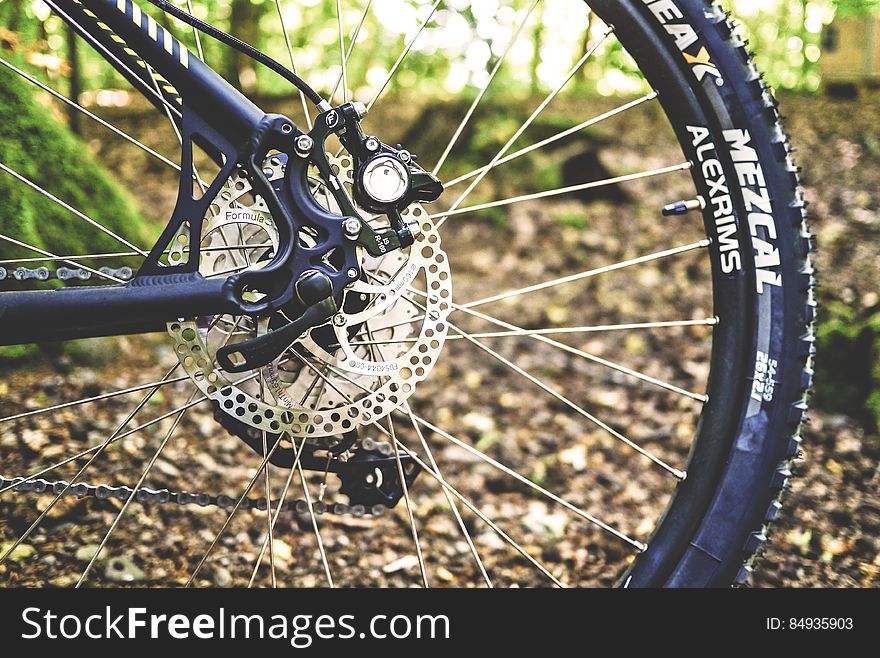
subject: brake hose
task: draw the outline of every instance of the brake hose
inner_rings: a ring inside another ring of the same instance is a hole
[[[266,55],[247,43],[201,20],[177,7],[166,0],[149,0],[149,2],[164,12],[172,16],[264,65],[291,83],[307,96],[313,103],[325,110],[326,101],[300,77],[276,60]]]

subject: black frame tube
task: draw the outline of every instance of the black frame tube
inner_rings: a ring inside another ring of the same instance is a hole
[[[46,0],[50,6],[163,112],[167,104],[178,111],[175,119],[181,126],[184,108],[192,112],[237,150],[242,151],[266,117],[265,113],[198,58],[131,0]],[[226,279],[206,280],[196,272],[184,274],[154,274],[137,277],[126,285],[86,286],[49,291],[0,292],[0,346],[164,330],[164,323],[180,317],[241,312]]]
[[[254,131],[265,115],[263,111],[192,53],[132,0],[47,0],[48,4],[63,18],[68,17],[78,24],[80,32],[86,34],[89,42],[96,42],[112,53],[118,62],[110,61],[118,70],[120,61],[130,72],[120,71],[131,80],[133,71],[141,83],[137,85],[141,92],[151,96],[143,87],[154,90],[158,84],[166,99],[174,106],[176,97],[232,143],[238,146],[243,144]],[[144,64],[148,64],[158,76],[152,79]],[[125,43],[120,43],[113,38],[114,33]]]

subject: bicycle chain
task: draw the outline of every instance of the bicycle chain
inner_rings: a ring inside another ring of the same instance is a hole
[[[83,281],[91,279],[93,273],[87,269],[61,267],[54,271],[50,270],[46,267],[30,268],[19,266],[12,271],[0,266],[0,281],[10,278],[19,281],[32,280],[45,281],[53,278],[63,281],[79,280]],[[126,281],[130,280],[135,275],[131,267],[125,266],[118,268],[102,267],[97,271],[101,274]]]
[[[106,484],[70,483],[64,480],[52,481],[41,478],[5,477],[0,474],[0,491],[10,490],[21,493],[60,495],[82,498],[90,497],[99,500],[116,499],[126,502],[131,496],[135,489],[124,485],[114,487]],[[166,489],[154,489],[142,487],[137,490],[134,500],[145,505],[156,504],[197,505],[201,507],[213,506],[226,510],[234,508],[238,500],[229,496],[187,492],[176,492]],[[318,515],[329,514],[358,517],[376,517],[387,511],[384,505],[374,505],[368,508],[363,505],[349,505],[341,503],[327,504],[321,501],[313,501],[311,505],[314,513]],[[285,501],[281,511],[291,511],[299,515],[309,514],[309,502],[301,499]],[[266,510],[266,500],[262,498],[244,498],[238,508],[244,510]],[[276,511],[278,502],[273,500],[272,509]]]
[[[0,491],[9,489],[18,493],[46,494],[72,496],[79,498],[91,497],[100,500],[113,498],[126,502],[134,490],[127,486],[114,486],[103,484],[76,483],[72,485],[62,480],[52,481],[41,478],[7,477],[0,475]],[[194,504],[203,507],[214,506],[224,509],[232,509],[238,500],[228,496],[203,493],[175,492],[165,489],[141,488],[137,491],[134,499],[141,504],[174,504],[185,506]],[[31,280],[45,281],[53,277],[63,281],[76,280],[89,280],[93,273],[82,268],[59,267],[55,272],[45,267],[32,268],[18,267],[12,271],[0,266],[0,281],[10,278],[20,281]],[[387,509],[382,505],[375,505],[368,508],[363,505],[349,505],[341,503],[326,504],[321,501],[316,501],[311,504],[314,513],[320,515],[326,513],[359,517],[379,516]],[[102,267],[97,272],[127,281],[135,275],[128,265],[118,268]],[[299,499],[285,502],[281,511],[292,511],[300,515],[309,514],[309,504],[307,500]],[[238,509],[265,511],[267,501],[263,498],[245,498]],[[273,511],[277,505],[277,501],[272,506]]]

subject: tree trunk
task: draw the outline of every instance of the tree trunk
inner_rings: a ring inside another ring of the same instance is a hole
[[[263,5],[258,6],[250,0],[232,0],[230,12],[229,32],[246,43],[258,47],[259,27],[259,20],[263,9]],[[230,83],[241,91],[253,91],[256,84],[256,74],[253,60],[237,50],[226,48],[225,77]]]
[[[538,68],[541,61],[541,56],[540,51],[543,45],[544,28],[543,21],[543,4],[539,4],[536,9],[535,28],[532,33],[532,38],[533,52],[529,68],[531,92],[535,95],[539,90],[540,86],[540,82],[538,74]]]
[[[69,84],[69,96],[71,100],[78,104],[81,92],[81,74],[80,61],[78,51],[78,37],[72,28],[68,25],[66,29],[68,52],[68,57],[70,69]],[[80,137],[82,133],[81,118],[81,113],[74,107],[68,105],[68,121],[71,131]]]

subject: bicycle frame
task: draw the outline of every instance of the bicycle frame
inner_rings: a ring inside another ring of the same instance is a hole
[[[165,322],[182,317],[257,310],[243,308],[234,295],[232,278],[207,280],[198,273],[198,247],[202,219],[221,186],[246,154],[255,134],[266,131],[274,115],[265,113],[205,64],[131,0],[46,0],[49,6],[126,77],[142,93],[177,123],[183,136],[181,164],[182,172],[192,171],[192,142],[203,148],[222,169],[200,199],[193,199],[191,178],[183,174],[174,216],[133,280],[123,285],[76,287],[52,291],[0,292],[0,345],[5,345],[164,330]],[[189,221],[191,251],[187,262],[176,266],[160,266],[159,259],[183,221]],[[276,254],[273,265],[285,260],[293,248],[290,232],[280,225],[281,244],[287,241],[287,252]],[[292,138],[303,133],[287,119],[285,130]],[[270,207],[278,204],[271,189],[263,189]]]

